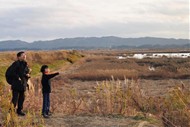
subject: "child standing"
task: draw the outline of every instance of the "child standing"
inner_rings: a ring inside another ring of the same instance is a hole
[[[51,85],[51,81],[49,80],[57,75],[59,75],[58,71],[57,73],[50,73],[50,70],[47,65],[43,65],[41,68],[42,76],[41,82],[42,86],[43,100],[42,114],[44,118],[49,118],[50,101]]]

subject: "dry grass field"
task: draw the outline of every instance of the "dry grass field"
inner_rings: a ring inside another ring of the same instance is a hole
[[[14,60],[15,52],[6,52],[0,53],[0,65],[1,69],[0,74],[1,78],[0,93],[0,126],[21,126],[31,127],[35,126],[60,127],[139,127],[190,127],[190,58],[182,59],[171,59],[166,58],[152,59],[130,59],[120,60],[116,58],[119,54],[128,53],[132,54],[132,51],[113,51],[97,50],[95,51],[42,51],[38,52],[34,51],[29,51],[27,54],[29,63],[33,71],[31,81],[35,89],[27,91],[27,95],[24,107],[24,110],[28,113],[24,119],[16,116],[14,113],[9,111],[11,94],[9,85],[6,84],[4,80],[4,73],[8,65]],[[53,70],[61,72],[59,76],[52,80],[51,109],[53,116],[49,119],[43,119],[40,114],[41,110],[42,99],[39,68],[43,64],[48,64]],[[150,70],[149,67],[155,67],[154,71]]]
[[[165,58],[154,59],[150,58],[140,59],[123,59],[125,60],[120,59],[120,60],[116,58],[116,56],[122,53],[115,53],[113,52],[109,54],[102,52],[104,53],[95,54],[95,53],[90,55],[89,57],[85,59],[84,64],[83,64],[72,74],[71,74],[69,78],[81,80],[101,80],[110,79],[112,75],[114,78],[123,80],[124,78],[131,79],[186,79],[190,78],[190,58],[183,59],[181,58]],[[154,70],[150,70],[149,68],[152,68],[153,66]],[[130,54],[132,53],[127,53]]]

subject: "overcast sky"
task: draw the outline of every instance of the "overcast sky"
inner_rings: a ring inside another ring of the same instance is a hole
[[[87,37],[94,36],[98,37],[103,36],[136,37],[141,37],[150,36],[154,37],[175,38],[189,38],[189,0],[0,0],[0,40],[15,39],[19,39],[27,41],[41,40],[45,40],[59,38],[82,37]]]

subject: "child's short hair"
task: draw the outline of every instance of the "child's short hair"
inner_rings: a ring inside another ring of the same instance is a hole
[[[42,65],[41,69],[40,70],[43,74],[45,71],[46,68],[47,70],[48,66],[46,65]]]

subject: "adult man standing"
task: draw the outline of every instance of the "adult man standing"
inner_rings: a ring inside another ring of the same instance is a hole
[[[6,75],[11,75],[11,77],[12,77],[10,82],[12,90],[12,102],[15,108],[16,108],[17,105],[17,114],[21,116],[25,116],[25,113],[21,110],[23,109],[23,105],[25,98],[25,93],[27,85],[27,81],[30,76],[30,71],[27,64],[26,60],[26,56],[25,52],[20,52],[18,53],[17,54],[17,61],[14,62],[9,68],[6,73]]]

